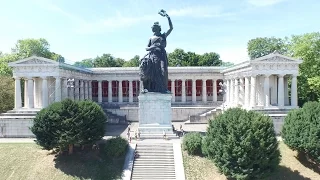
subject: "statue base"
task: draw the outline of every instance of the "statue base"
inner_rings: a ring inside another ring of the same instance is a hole
[[[138,98],[139,100],[139,128],[138,128],[141,134],[163,134],[163,130],[164,131],[168,134],[172,134],[173,133],[172,126],[172,114],[171,103],[172,95],[170,94],[166,94],[151,92],[147,92],[149,93],[141,93]]]

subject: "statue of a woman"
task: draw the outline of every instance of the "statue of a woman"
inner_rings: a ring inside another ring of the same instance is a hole
[[[169,25],[170,29],[166,32],[161,34],[161,27],[158,22],[155,22],[153,26],[151,27],[154,34],[149,40],[147,49],[145,50],[149,51],[145,57],[141,59],[140,66],[140,78],[143,83],[144,88],[141,92],[152,92],[169,93],[167,86],[168,84],[168,63],[167,54],[165,48],[167,43],[166,39],[173,29],[173,26],[170,18],[163,9],[159,13],[159,14],[168,18]]]

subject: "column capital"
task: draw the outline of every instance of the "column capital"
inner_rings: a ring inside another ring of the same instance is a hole
[[[297,77],[299,75],[297,74],[291,74],[292,77]]]
[[[16,76],[13,76],[13,77],[15,80],[19,80],[23,77]]]
[[[278,74],[276,75],[280,78],[283,78],[286,74]]]
[[[33,80],[35,78],[31,76],[29,76],[24,77],[28,80]]]
[[[262,75],[266,78],[269,78],[272,74],[264,74]]]
[[[41,76],[40,78],[43,80],[47,80],[49,78],[46,76]]]

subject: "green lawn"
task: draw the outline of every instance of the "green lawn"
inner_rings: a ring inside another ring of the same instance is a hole
[[[282,158],[279,169],[271,176],[266,179],[269,180],[310,180],[308,179],[315,180],[320,180],[320,174],[316,172],[309,168],[308,169],[309,165],[305,162],[297,160],[298,155],[297,152],[290,150],[283,142],[279,142],[279,146]],[[225,180],[227,179],[224,175],[219,173],[217,169],[211,161],[203,157],[195,156],[189,156],[184,150],[183,155],[186,179],[189,180]]]
[[[38,145],[31,143],[17,144],[19,143],[0,143],[0,180],[14,180],[18,179],[29,180],[54,180],[52,179],[60,180],[83,179],[100,179],[104,180],[113,179],[121,179],[122,169],[124,161],[124,157],[116,160],[108,159],[110,160],[103,160],[96,154],[92,152],[86,153],[76,153],[71,156],[61,155],[56,157],[48,151],[42,149]]]

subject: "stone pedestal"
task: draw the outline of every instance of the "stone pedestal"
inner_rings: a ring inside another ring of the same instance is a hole
[[[149,92],[147,93],[141,93],[138,98],[139,98],[139,131],[143,134],[162,134],[164,130],[167,134],[173,132],[172,129],[172,112],[171,105],[172,95],[170,94],[166,94]]]

